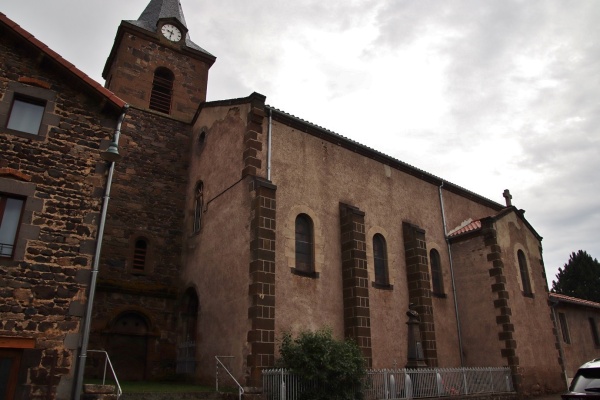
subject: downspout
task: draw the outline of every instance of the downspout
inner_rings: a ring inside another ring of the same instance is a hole
[[[268,142],[267,151],[267,180],[271,182],[271,169],[272,147],[272,110],[273,109],[269,108],[268,132],[268,136],[267,138]]]
[[[442,190],[444,182],[443,180],[438,189],[440,202],[444,234],[448,252],[450,269],[452,289],[456,319],[457,330],[459,350],[460,354],[460,363],[461,367],[464,367],[463,347],[461,329],[457,297],[453,264],[453,261],[451,247],[447,233],[445,212],[444,207]]]
[[[566,367],[566,361],[563,347],[561,337],[561,332],[558,330],[563,328],[558,326],[560,322],[557,318],[556,312],[556,308],[559,304],[559,300],[553,300],[549,299],[550,304],[554,321],[554,325],[556,330],[556,338],[558,343],[559,351],[559,355],[562,360],[562,366],[565,383],[568,389],[569,384],[567,372]]]
[[[75,379],[74,396],[74,400],[80,400],[83,383],[84,370],[86,362],[89,339],[92,316],[93,303],[94,299],[102,244],[109,200],[115,165],[114,159],[110,164],[103,201],[94,257],[90,281],[89,291],[83,325],[83,333],[81,341],[81,348],[78,363],[78,367]],[[129,106],[126,104],[123,108],[122,114],[119,117],[111,145],[116,149],[119,140],[121,127]]]

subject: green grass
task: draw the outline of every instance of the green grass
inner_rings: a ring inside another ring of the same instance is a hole
[[[182,382],[165,382],[143,381],[127,381],[123,382],[119,381],[120,385],[124,393],[188,393],[209,392],[213,392],[215,391],[214,387],[205,386]],[[89,379],[84,383],[102,384],[101,380],[93,380]],[[105,384],[114,384],[114,381],[107,380]]]

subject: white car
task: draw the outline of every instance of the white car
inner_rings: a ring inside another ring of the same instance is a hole
[[[569,392],[561,396],[563,400],[575,399],[579,399],[583,398],[588,399],[600,399],[600,358],[584,363],[578,370],[569,387]]]

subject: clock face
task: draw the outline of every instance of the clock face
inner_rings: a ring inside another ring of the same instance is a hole
[[[175,26],[171,24],[164,24],[161,29],[161,33],[169,40],[175,42],[179,42],[177,41],[181,40],[182,34],[180,30]]]

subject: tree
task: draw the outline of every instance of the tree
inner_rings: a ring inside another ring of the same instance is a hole
[[[366,373],[365,364],[361,351],[355,342],[350,340],[343,341],[335,340],[330,329],[322,329],[316,332],[303,332],[294,340],[290,333],[284,333],[280,347],[281,358],[279,362],[280,366],[288,369],[299,376],[304,382],[315,382],[315,387],[304,392],[299,397],[303,400],[353,400]]]
[[[586,251],[580,250],[576,253],[572,253],[568,262],[563,268],[559,268],[556,278],[552,283],[552,292],[588,300],[596,302],[600,302],[600,264],[597,259],[593,259]]]

